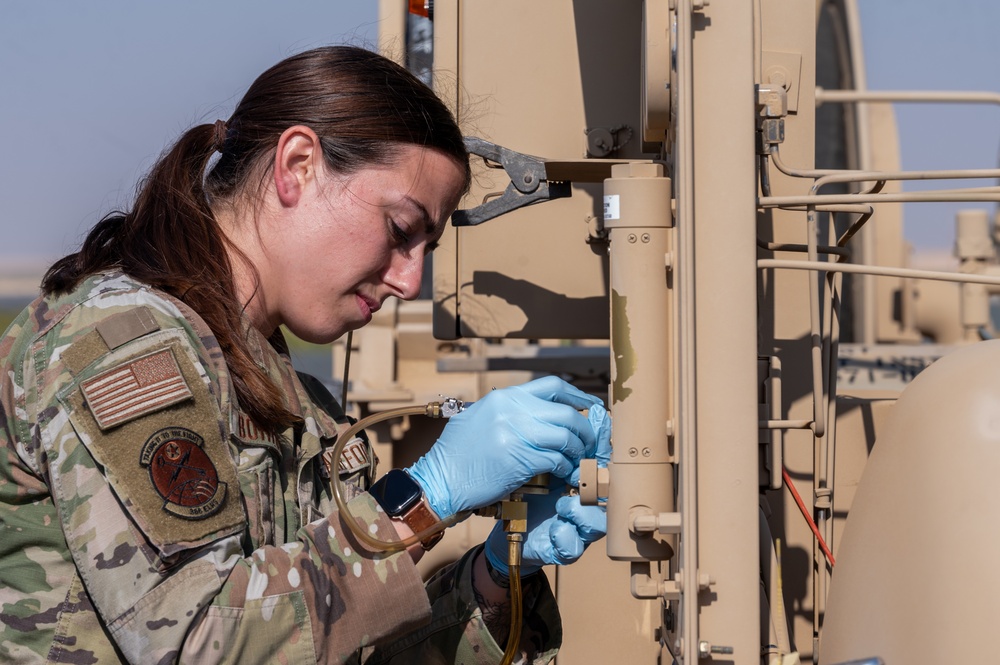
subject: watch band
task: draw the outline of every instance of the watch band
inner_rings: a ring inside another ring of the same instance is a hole
[[[372,485],[369,492],[391,519],[403,521],[414,533],[418,534],[439,522],[439,518],[430,506],[421,486],[403,469],[392,469]],[[443,530],[421,540],[424,550],[430,550],[443,536]]]
[[[393,519],[400,519],[416,534],[432,526],[440,521],[438,517],[430,507],[428,502],[425,496],[421,496],[420,500],[415,503],[408,511]],[[444,535],[444,531],[442,530],[422,540],[421,544],[424,550],[429,550],[441,540]]]

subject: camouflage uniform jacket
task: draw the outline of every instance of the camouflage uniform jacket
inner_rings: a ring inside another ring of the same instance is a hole
[[[470,584],[474,550],[424,585],[407,553],[377,554],[359,546],[330,500],[321,453],[335,438],[339,427],[329,409],[332,399],[317,381],[296,376],[288,360],[257,334],[250,339],[256,361],[282,389],[289,409],[303,420],[279,437],[263,432],[239,409],[220,347],[204,322],[182,303],[116,272],[91,276],[70,293],[36,300],[16,319],[0,343],[0,663],[117,663],[498,662],[503,654],[485,627]],[[526,606],[526,638],[537,664],[549,661],[562,638],[558,612],[546,583]],[[355,490],[349,504],[354,519],[382,539],[397,539],[391,523],[367,493]],[[357,483],[370,471],[370,450],[355,441],[341,461],[341,472]]]

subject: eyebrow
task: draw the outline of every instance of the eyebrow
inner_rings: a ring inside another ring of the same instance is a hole
[[[427,234],[432,236],[437,232],[438,228],[437,224],[432,219],[422,203],[408,195],[405,195],[404,198],[407,202],[417,209],[419,215],[424,223],[426,232]]]

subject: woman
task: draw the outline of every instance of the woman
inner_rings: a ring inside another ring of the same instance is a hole
[[[325,344],[367,323],[388,296],[411,300],[418,295],[423,264],[469,183],[468,157],[454,119],[432,92],[397,65],[361,48],[329,47],[298,54],[274,66],[254,82],[228,121],[193,127],[162,157],[141,185],[132,211],[108,215],[90,232],[81,250],[54,263],[43,280],[42,293],[0,338],[0,526],[0,660],[7,662],[497,662],[507,636],[506,546],[499,530],[423,587],[414,566],[422,547],[389,554],[360,546],[343,520],[354,519],[382,540],[397,541],[427,523],[495,502],[539,472],[569,479],[582,458],[608,452],[609,428],[597,400],[554,378],[494,392],[449,422],[437,444],[407,472],[392,472],[366,493],[373,455],[363,448],[338,465],[342,478],[354,488],[348,519],[333,507],[323,454],[344,427],[339,408],[319,383],[292,370],[279,325],[306,340]],[[574,561],[605,529],[603,513],[569,496],[533,501],[524,553],[526,627],[519,646],[536,662],[546,662],[560,644],[558,614],[540,566]]]

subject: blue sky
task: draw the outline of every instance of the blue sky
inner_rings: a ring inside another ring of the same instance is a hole
[[[0,261],[51,259],[73,250],[93,223],[105,212],[128,203],[136,183],[163,149],[191,125],[228,117],[242,93],[259,73],[284,57],[308,48],[338,41],[373,46],[377,37],[377,3],[373,0],[286,0],[280,3],[257,0],[173,0],[166,2],[123,0],[5,0],[0,7],[0,168]]]
[[[1000,41],[997,30],[1000,25],[1000,3],[990,0],[859,0],[869,90],[972,90],[1000,92]],[[907,170],[940,169],[997,168],[1000,163],[1000,106],[971,105],[967,106],[896,104],[902,166]],[[950,249],[953,243],[955,212],[964,207],[977,207],[993,211],[996,204],[971,204],[925,203],[904,205],[904,235],[917,250]],[[942,187],[942,181],[904,185],[906,191]],[[980,186],[997,183],[989,181],[951,181],[945,186]]]
[[[253,0],[142,2],[119,0],[4,0],[0,12],[0,196],[0,263],[53,259],[73,249],[95,220],[110,209],[127,204],[135,184],[163,148],[190,125],[227,117],[234,103],[257,74],[281,58],[306,48],[336,41],[372,46],[377,35],[375,0],[290,0],[280,3]],[[1000,4],[984,0],[860,0],[870,89],[960,89],[1000,91]],[[1000,150],[1000,108],[909,107],[898,107],[904,169],[997,167]],[[925,204],[906,208],[906,236],[919,249],[950,248],[955,205]]]

